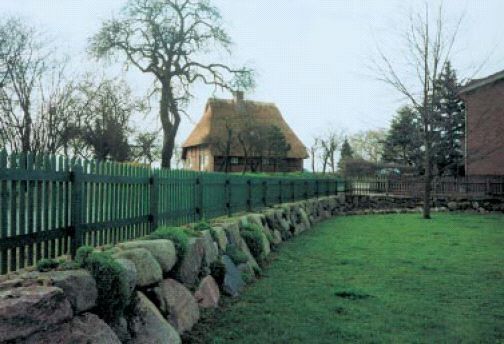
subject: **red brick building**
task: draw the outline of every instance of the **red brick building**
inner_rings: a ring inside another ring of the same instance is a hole
[[[504,70],[485,78],[473,80],[460,90],[459,94],[464,101],[466,106],[465,163],[465,171],[466,175],[504,175]]]
[[[245,100],[242,92],[237,92],[233,100],[209,99],[205,108],[204,115],[182,146],[182,158],[186,169],[201,171],[219,171],[240,172],[244,170],[258,172],[295,172],[303,170],[303,159],[308,157],[306,148],[285,121],[275,104]],[[263,127],[274,127],[279,129],[289,147],[283,156],[270,156],[266,153],[259,153],[252,150],[245,152],[246,148],[240,138],[240,134]]]

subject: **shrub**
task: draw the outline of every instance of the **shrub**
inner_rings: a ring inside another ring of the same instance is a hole
[[[64,271],[67,270],[73,270],[78,269],[82,266],[80,264],[74,261],[61,261],[59,265],[58,270]]]
[[[180,262],[184,256],[189,242],[189,236],[187,232],[184,228],[178,227],[161,227],[152,233],[148,235],[145,239],[167,239],[172,241],[176,249],[177,254],[178,262]]]
[[[88,255],[82,255],[82,267],[88,270],[95,279],[98,292],[97,305],[97,314],[110,324],[122,316],[125,309],[130,303],[129,294],[129,288],[126,273],[120,264],[113,259],[110,254],[102,252],[94,252]],[[82,250],[83,253],[88,251]]]
[[[248,262],[248,258],[246,254],[235,246],[233,245],[228,245],[226,249],[226,255],[228,255],[233,262],[237,265]]]
[[[243,280],[246,284],[249,284],[255,280],[255,278],[254,274],[249,271],[244,271],[240,273]]]
[[[74,261],[83,267],[88,257],[94,252],[94,248],[90,246],[82,246],[77,249],[77,250],[75,258]]]
[[[45,272],[56,269],[60,264],[57,260],[51,259],[42,259],[36,263],[36,269],[40,272]]]
[[[213,277],[219,286],[221,286],[224,284],[224,280],[226,272],[226,269],[224,263],[223,263],[219,260],[218,260],[211,263],[209,269],[210,267],[210,273]]]
[[[200,222],[196,223],[193,227],[194,230],[197,231],[211,230],[212,228],[212,226],[205,220],[201,220]]]

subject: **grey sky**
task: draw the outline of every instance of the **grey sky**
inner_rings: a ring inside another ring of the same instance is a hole
[[[308,146],[313,136],[326,129],[328,125],[345,128],[350,132],[387,126],[395,111],[404,101],[395,91],[374,80],[373,73],[368,67],[378,42],[395,59],[400,60],[404,52],[397,39],[401,29],[407,27],[407,15],[412,8],[421,8],[425,1],[376,0],[213,0],[221,10],[229,32],[235,43],[232,61],[237,64],[246,63],[255,67],[258,73],[257,88],[248,98],[276,103],[291,126]],[[104,68],[87,57],[85,51],[88,37],[96,31],[101,21],[120,9],[125,0],[0,0],[0,14],[19,14],[40,27],[55,40],[72,57],[72,68],[78,71]],[[504,0],[450,0],[444,2],[445,13],[452,22],[463,13],[464,19],[452,60],[461,78],[472,76],[477,66],[489,55],[488,61],[476,76],[482,76],[504,69],[504,26],[502,20]],[[204,105],[212,90],[199,85],[195,90],[196,97],[188,108],[194,122],[200,118]],[[139,95],[146,91],[150,79],[130,70],[127,74],[127,79]],[[194,125],[184,120],[177,141],[183,141]],[[150,127],[158,125],[154,118],[139,123]],[[108,74],[121,74],[121,68],[108,67]]]

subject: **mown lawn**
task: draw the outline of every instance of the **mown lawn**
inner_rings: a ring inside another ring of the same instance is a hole
[[[265,276],[247,288],[238,300],[226,301],[223,308],[207,316],[186,339],[187,342],[222,343],[331,343],[342,342],[357,343],[504,343],[504,215],[435,214],[433,221],[422,220],[418,214],[339,217],[320,224],[316,228],[282,245],[265,271]]]

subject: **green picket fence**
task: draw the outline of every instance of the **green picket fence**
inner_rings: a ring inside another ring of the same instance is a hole
[[[300,200],[319,196],[336,194],[343,184],[333,178],[284,176],[280,177],[237,175],[188,171],[155,169],[112,162],[90,161],[50,155],[10,154],[0,151],[0,275],[34,265],[41,259],[75,254],[77,248],[82,245],[101,246],[142,237],[162,225],[179,225],[256,209],[280,203]]]

